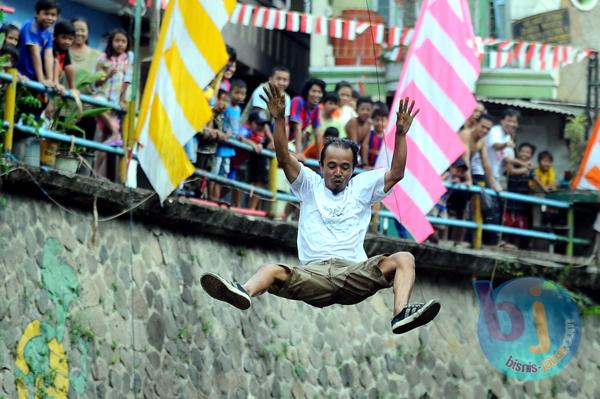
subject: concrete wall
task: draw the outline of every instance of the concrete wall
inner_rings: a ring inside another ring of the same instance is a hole
[[[572,45],[580,48],[587,48],[598,49],[598,38],[600,34],[600,25],[597,23],[600,18],[600,5],[598,5],[590,11],[581,11],[571,5],[570,1],[563,0],[563,6],[569,7],[571,23],[571,41]],[[587,59],[585,61],[564,67],[560,69],[559,84],[557,98],[562,101],[586,104],[587,82],[587,71],[588,63]]]
[[[597,370],[600,366],[600,320],[586,318],[580,349],[570,364],[556,378],[526,383],[509,380],[489,365],[479,347],[476,330],[477,306],[469,278],[456,273],[427,273],[427,264],[420,263],[413,300],[438,297],[444,306],[434,324],[399,337],[391,334],[389,324],[392,302],[392,290],[382,291],[361,304],[350,307],[335,306],[322,310],[265,294],[254,301],[251,310],[243,312],[212,300],[200,289],[199,276],[206,271],[217,271],[227,277],[247,278],[259,264],[269,261],[295,262],[294,254],[280,249],[273,239],[246,245],[241,241],[260,230],[242,230],[251,220],[239,224],[223,223],[224,228],[239,227],[238,235],[224,239],[181,225],[177,231],[120,219],[94,223],[91,208],[67,212],[45,200],[34,199],[37,189],[24,196],[3,192],[0,213],[0,397],[16,398],[18,381],[29,381],[28,393],[32,396],[35,377],[60,389],[52,395],[57,398],[77,398],[132,398],[137,391],[143,398],[408,398],[559,397],[600,398]],[[162,212],[173,215],[176,208],[173,202],[166,202]],[[99,199],[100,219],[107,214],[103,199]],[[445,257],[449,263],[458,264],[452,257]],[[45,188],[56,196],[56,189]]]

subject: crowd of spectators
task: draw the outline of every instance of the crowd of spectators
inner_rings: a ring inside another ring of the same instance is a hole
[[[78,98],[81,92],[107,100],[123,110],[130,97],[130,85],[133,77],[134,55],[131,50],[132,40],[124,29],[118,28],[108,33],[105,50],[101,51],[91,48],[88,44],[89,26],[85,19],[77,18],[70,20],[60,19],[61,8],[58,2],[53,0],[38,0],[35,5],[33,18],[26,21],[20,28],[10,23],[5,23],[0,30],[4,35],[0,55],[9,55],[3,69],[17,68],[19,81],[36,81],[63,94],[67,88],[75,98],[74,105],[82,114],[83,106]],[[123,145],[121,124],[124,113],[112,111],[99,112],[99,116],[83,118],[77,122],[78,129],[86,133],[84,137],[115,146]],[[21,115],[30,113],[36,118],[41,118],[48,127],[54,119],[64,118],[65,109],[56,106],[57,98],[43,93],[37,96],[37,105],[17,104]],[[106,153],[98,152],[95,157],[94,169],[98,176],[107,176]]]
[[[7,23],[0,28],[5,38],[0,53],[8,56],[8,67],[18,67],[18,79],[37,81],[60,92],[68,88],[76,96],[81,92],[102,97],[125,108],[130,94],[134,58],[131,39],[124,29],[116,29],[108,34],[106,48],[102,51],[88,47],[89,24],[82,18],[60,20],[60,5],[54,0],[38,0],[35,7],[34,17],[20,27]],[[224,178],[248,182],[257,187],[266,187],[269,179],[269,159],[260,154],[263,149],[273,149],[272,120],[266,104],[263,90],[270,82],[285,93],[292,78],[290,70],[283,66],[274,67],[267,82],[259,85],[249,96],[247,84],[235,76],[237,65],[236,50],[228,46],[229,61],[205,92],[212,106],[212,119],[185,146],[189,160],[198,168]],[[349,82],[338,82],[334,90],[328,92],[324,81],[311,77],[305,83],[299,95],[292,98],[286,93],[286,116],[288,120],[289,146],[299,160],[319,159],[324,140],[333,137],[346,138],[360,145],[359,168],[373,169],[383,144],[389,111],[385,103],[359,94]],[[506,190],[518,193],[547,192],[557,187],[552,154],[547,151],[540,151],[534,165],[536,146],[526,142],[518,143],[517,134],[520,115],[515,109],[506,109],[498,120],[487,113],[483,104],[479,103],[475,111],[458,133],[465,146],[465,153],[442,176],[448,182],[485,186],[497,191]],[[242,194],[214,181],[191,179],[179,187],[180,194],[257,210],[264,208],[259,196]],[[480,202],[486,222],[527,229],[531,227],[531,208],[524,202],[500,201],[496,195]],[[77,123],[86,134],[86,138],[117,146],[122,145],[121,124],[122,114],[110,111],[93,118],[84,118]],[[473,218],[475,202],[467,191],[451,190],[440,199],[431,212],[431,216],[461,219]],[[501,239],[497,233],[485,233],[484,242],[491,245],[526,246],[521,240],[506,235]],[[43,105],[39,112],[42,117],[51,118],[54,111],[52,101],[43,94],[40,98]],[[106,154],[98,152],[95,159],[95,173],[106,177]],[[455,228],[448,238],[458,242],[470,241],[469,232]],[[235,139],[250,146],[252,151],[242,150],[226,142]],[[448,235],[448,231],[440,227],[431,239],[435,241]],[[92,77],[83,85],[77,85],[82,75]],[[377,208],[374,212],[373,230],[377,229]],[[287,207],[284,214],[293,214],[293,210]],[[277,188],[286,192],[285,183]]]
[[[510,108],[505,109],[498,120],[487,113],[483,104],[478,103],[477,108],[462,128],[459,134],[465,146],[465,151],[462,157],[452,165],[446,174],[450,181],[477,185],[490,188],[498,192],[504,190],[515,193],[528,195],[538,193],[547,193],[557,188],[552,154],[546,150],[539,152],[536,166],[534,163],[536,148],[532,143],[517,141],[517,132],[521,115],[517,110]],[[483,195],[479,203],[485,223],[495,224],[524,229],[532,229],[533,209],[527,202],[511,200],[500,200],[498,195]],[[460,219],[473,217],[476,201],[471,201],[464,191],[450,190],[437,206],[449,211],[452,217]],[[484,232],[483,240],[485,244],[512,248],[516,247],[525,248],[529,247],[529,241],[518,236],[507,234],[502,235],[492,232]],[[455,229],[452,239],[459,243],[465,239],[465,233],[462,229]],[[545,225],[552,225],[551,210],[544,209],[542,220]],[[464,173],[457,174],[458,168],[464,169]],[[439,238],[439,230],[433,240]],[[470,233],[466,237],[470,242]]]
[[[347,138],[360,146],[359,168],[367,170],[374,168],[383,144],[389,113],[386,103],[359,94],[348,81],[338,82],[332,92],[326,92],[326,83],[311,76],[305,83],[299,95],[291,98],[286,93],[286,115],[288,119],[289,146],[299,160],[319,159],[324,141],[331,137]],[[506,109],[498,119],[488,114],[483,104],[478,103],[477,108],[458,133],[465,146],[465,153],[442,175],[446,182],[485,186],[498,192],[504,190],[524,194],[547,192],[556,188],[552,154],[546,150],[539,153],[537,165],[533,162],[536,148],[530,143],[517,143],[517,131],[520,115],[515,109]],[[264,148],[273,149],[272,122],[265,102],[263,90],[269,82],[286,92],[292,77],[288,68],[278,65],[272,71],[267,83],[259,85],[246,103],[246,86],[243,81],[224,75],[217,95],[211,100],[215,104],[213,120],[192,141],[211,140],[210,162],[197,162],[192,153],[189,157],[199,168],[230,179],[248,182],[258,187],[265,187],[268,181],[268,159],[259,153]],[[526,229],[531,227],[531,207],[526,203],[514,201],[502,201],[495,195],[482,202],[485,222]],[[237,190],[231,193],[221,190],[218,183],[206,183],[202,179],[201,183],[191,184],[182,193],[217,202],[228,202],[237,207],[244,206],[254,211],[264,207],[258,196],[249,196],[245,201]],[[473,219],[475,202],[469,192],[461,190],[449,190],[434,207],[430,216],[459,219]],[[516,245],[527,246],[527,242],[508,235],[485,233],[484,244],[512,247]],[[431,239],[448,238],[456,242],[470,242],[471,234],[463,229],[448,230],[440,226]],[[253,151],[249,152],[231,147],[217,142],[232,138],[251,144]],[[235,70],[236,58],[235,49],[229,48],[230,60],[225,70]],[[374,207],[372,230],[378,230],[377,219],[378,207]],[[221,131],[214,123],[223,116]],[[284,216],[294,213],[289,206],[284,210]],[[217,149],[227,148],[226,156]],[[285,184],[277,187],[285,192]]]

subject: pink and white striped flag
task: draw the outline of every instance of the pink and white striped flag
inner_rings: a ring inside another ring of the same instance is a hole
[[[474,44],[475,40],[467,0],[425,0],[422,7],[394,98],[383,147],[377,162],[378,167],[390,167],[395,140],[396,113],[401,99],[407,96],[414,100],[420,111],[407,136],[408,158],[403,180],[393,188],[393,194],[384,199],[384,204],[393,212],[398,220],[406,227],[417,242],[422,242],[434,231],[426,216],[446,190],[440,176],[464,151],[464,147],[456,132],[475,109],[476,101],[472,93],[480,71],[478,55]]]

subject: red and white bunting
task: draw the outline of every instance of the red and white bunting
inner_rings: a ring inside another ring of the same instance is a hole
[[[264,7],[257,7],[257,8],[253,15],[252,20],[252,26],[256,27],[265,28],[266,26],[266,21],[268,16],[269,10],[268,8]]]
[[[510,58],[510,54],[508,52],[496,51],[491,51],[490,53],[489,51],[490,62],[490,66],[494,67],[495,68],[501,68],[508,64]]]
[[[266,19],[265,26],[266,29],[271,30],[275,29],[275,23],[278,10],[274,9],[271,9]]]
[[[329,32],[329,36],[335,38],[339,39],[342,38],[343,32],[343,20],[339,18],[332,18],[330,21]]]
[[[236,24],[240,24],[240,12],[242,8],[243,5],[239,3],[237,3],[235,8],[234,9],[230,18],[230,23]]]
[[[355,40],[356,36],[356,30],[357,22],[354,20],[345,20],[344,23],[343,28],[344,30],[343,35],[343,39],[348,40]]]
[[[412,29],[404,28],[404,30],[401,38],[400,41],[403,46],[408,46],[412,40],[414,32],[414,30]]]
[[[300,28],[300,14],[292,11],[287,13],[287,21],[286,30],[288,31],[295,32],[299,32]]]
[[[313,33],[313,16],[308,14],[302,14],[300,18],[300,32],[311,34]]]
[[[356,30],[357,35],[361,35],[362,34],[369,28],[370,24],[367,22],[361,21],[357,21],[357,25]]]
[[[403,52],[412,40],[414,29],[396,26],[390,26],[387,30],[384,24],[377,23],[372,25],[367,21],[350,20],[336,17],[331,18],[267,7],[255,6],[238,2],[230,18],[231,23],[247,26],[252,26],[270,30],[276,29],[309,34],[327,35],[334,38],[346,40],[355,40],[356,36],[364,34],[368,28],[372,28],[372,38],[376,44],[382,44],[389,49],[385,56],[390,61],[401,61]],[[565,45],[557,45],[535,42],[526,42],[489,38],[476,37],[474,44],[482,60],[489,53],[490,67],[499,68],[509,65],[517,65],[521,68],[529,68],[542,70],[555,69],[559,67],[581,61],[593,54],[595,50],[587,49],[580,49]]]
[[[314,32],[315,34],[326,35],[328,31],[327,21],[327,17],[317,16],[315,17],[314,26]]]
[[[529,45],[526,53],[525,56],[524,64],[525,66],[530,65],[531,61],[539,54],[539,50],[540,48],[539,43],[529,43]]]
[[[249,26],[251,22],[254,6],[246,4],[243,4],[240,11],[240,23],[244,25],[245,26]]]
[[[371,27],[374,28],[374,32],[373,37],[376,44],[381,44],[384,42],[385,26],[386,25],[381,24],[377,24]]]
[[[397,27],[393,26],[392,25],[389,29],[388,34],[388,39],[387,44],[389,48],[391,48],[399,45],[400,43],[401,29]]]

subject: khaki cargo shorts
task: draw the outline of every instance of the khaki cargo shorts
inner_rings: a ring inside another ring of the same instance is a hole
[[[284,298],[303,301],[308,304],[320,308],[336,304],[349,305],[359,303],[381,289],[391,287],[393,282],[388,282],[378,267],[379,263],[389,255],[385,254],[372,257],[363,262],[354,262],[341,259],[331,259],[312,263],[302,266],[291,266],[283,264],[278,264],[292,272],[286,282],[280,286],[275,285],[268,289],[270,293]]]

